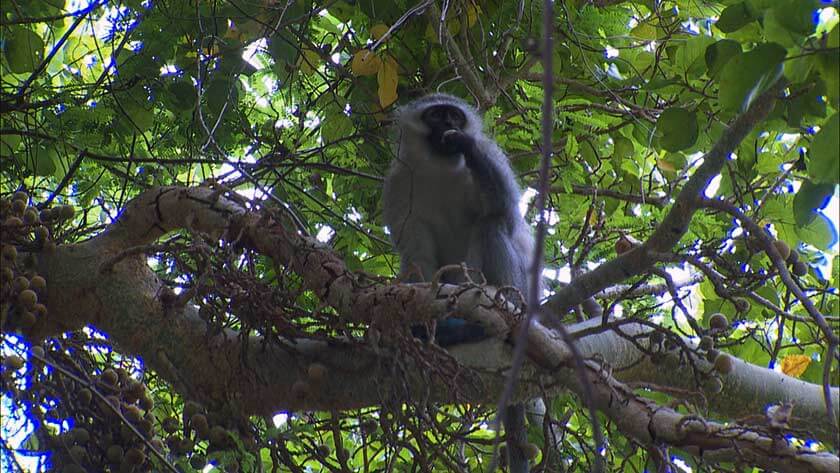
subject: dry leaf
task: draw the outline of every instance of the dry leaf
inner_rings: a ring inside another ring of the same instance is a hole
[[[478,6],[471,3],[466,6],[467,22],[467,26],[471,28],[477,21],[478,17],[478,14],[480,10]]]
[[[385,24],[379,23],[370,28],[370,33],[374,40],[378,40],[386,34],[389,29]]]
[[[782,372],[787,375],[794,377],[800,377],[808,367],[812,361],[810,357],[806,355],[790,355],[783,358],[782,363]]]
[[[394,103],[397,99],[398,69],[396,61],[392,57],[388,57],[382,62],[382,66],[377,74],[378,92],[380,104],[383,109]]]

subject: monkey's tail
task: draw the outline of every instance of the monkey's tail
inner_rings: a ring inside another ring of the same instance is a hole
[[[506,443],[507,457],[507,462],[510,473],[529,473],[529,458],[525,448],[527,441],[527,435],[525,421],[525,408],[524,404],[515,404],[507,407],[504,414],[503,421],[507,439]]]

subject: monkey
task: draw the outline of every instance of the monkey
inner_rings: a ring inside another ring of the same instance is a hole
[[[494,141],[483,134],[477,111],[458,98],[444,94],[432,94],[418,99],[399,109],[396,119],[400,134],[399,151],[385,179],[383,194],[383,217],[401,258],[401,274],[415,282],[419,280],[429,281],[442,266],[464,263],[470,268],[480,270],[489,284],[497,286],[513,286],[524,292],[534,244],[530,229],[518,209],[520,190],[506,156]],[[441,281],[457,283],[456,275],[444,274]]]
[[[494,140],[484,134],[478,112],[462,100],[450,95],[437,93],[422,97],[400,108],[395,119],[399,134],[399,148],[383,184],[383,219],[401,259],[400,272],[405,282],[430,281],[441,267],[465,263],[468,268],[481,271],[487,283],[496,286],[513,286],[525,294],[528,284],[528,270],[534,250],[534,241],[529,227],[518,209],[521,192],[507,157]],[[505,409],[504,424],[508,439],[508,464],[512,473],[528,472],[528,458],[523,449],[525,442],[524,406],[514,405]],[[483,339],[483,330],[460,319],[450,317],[438,322],[434,337],[440,347]],[[441,283],[459,283],[463,277],[452,271],[441,275]]]

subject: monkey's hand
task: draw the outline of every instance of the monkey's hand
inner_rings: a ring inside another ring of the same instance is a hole
[[[467,154],[469,154],[475,143],[474,138],[457,129],[451,129],[443,132],[441,139],[441,143],[444,148],[452,152],[457,152]]]

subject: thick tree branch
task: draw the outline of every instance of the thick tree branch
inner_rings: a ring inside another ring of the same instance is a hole
[[[136,248],[152,243],[169,231],[184,228],[266,246],[266,253],[299,271],[307,280],[307,285],[345,314],[347,319],[368,323],[384,334],[394,331],[392,321],[407,326],[392,314],[405,313],[411,321],[424,322],[457,310],[465,316],[481,319],[503,332],[508,329],[492,293],[478,287],[465,290],[456,286],[405,285],[387,286],[358,285],[338,257],[315,241],[304,238],[278,224],[270,226],[275,232],[265,231],[270,222],[244,213],[246,208],[208,188],[161,188],[142,194],[128,205],[119,221],[99,236],[81,244],[60,246],[55,253],[41,257],[39,272],[48,277],[47,313],[30,334],[37,339],[91,324],[104,331],[123,353],[141,356],[145,364],[173,384],[178,392],[212,406],[231,403],[239,413],[267,414],[283,409],[345,409],[381,403],[382,392],[397,392],[406,383],[414,393],[428,392],[431,400],[454,402],[452,383],[464,388],[457,395],[473,401],[491,402],[504,379],[498,364],[488,367],[486,373],[458,372],[453,379],[433,382],[419,365],[406,372],[397,364],[411,365],[412,359],[402,359],[388,347],[359,340],[333,340],[328,343],[310,340],[269,340],[217,328],[200,317],[196,308],[189,305],[182,307],[164,303],[166,288],[147,265],[145,255]],[[330,382],[302,398],[291,389],[296,380],[305,380],[308,366],[317,361],[329,369]],[[501,353],[491,359],[504,360],[505,345],[498,340],[494,348]],[[488,348],[475,359],[487,360]]]
[[[781,472],[834,472],[840,465],[837,456],[825,453],[819,453],[789,445],[782,435],[772,435],[755,431],[746,427],[727,425],[707,421],[695,416],[681,414],[670,408],[662,407],[647,399],[636,395],[624,385],[602,374],[600,368],[592,363],[588,363],[588,374],[592,395],[592,401],[598,410],[606,414],[623,433],[647,446],[666,444],[685,450],[695,455],[717,461],[745,462],[752,465]],[[562,368],[555,374],[567,380],[566,384],[580,397],[584,390],[578,383],[578,377],[572,369]]]
[[[834,435],[823,398],[822,386],[810,383],[731,357],[733,368],[728,375],[719,375],[723,386],[719,394],[708,386],[697,387],[702,378],[688,371],[689,361],[701,373],[712,373],[712,364],[696,354],[677,350],[661,352],[649,346],[647,335],[653,329],[633,320],[617,320],[601,327],[600,321],[593,319],[570,327],[579,338],[578,345],[582,351],[590,356],[596,353],[604,357],[605,363],[612,367],[614,377],[624,382],[643,382],[686,390],[703,396],[710,411],[725,418],[739,418],[751,415],[762,415],[768,405],[790,402],[794,404],[794,428],[807,431],[809,437],[830,441]],[[835,406],[840,400],[840,388],[834,387],[829,391]],[[640,348],[659,353],[655,361]],[[690,346],[695,346],[690,342],[685,342]]]
[[[38,337],[90,323],[105,331],[124,353],[139,355],[147,365],[169,381],[181,393],[211,406],[223,404],[245,414],[268,414],[284,409],[346,409],[382,403],[383,393],[425,393],[434,402],[492,402],[505,381],[504,373],[510,362],[510,347],[499,339],[452,349],[449,354],[470,370],[456,371],[450,380],[428,375],[421,366],[391,348],[391,326],[442,317],[453,311],[505,331],[516,311],[487,288],[454,286],[362,284],[330,250],[274,221],[257,216],[212,188],[164,188],[142,194],[127,207],[120,222],[98,237],[84,243],[59,247],[53,255],[42,257],[39,270],[51,282],[47,296],[48,314],[36,329]],[[265,252],[301,275],[308,287],[339,311],[337,316],[368,324],[383,336],[377,340],[270,340],[219,329],[201,318],[195,308],[166,305],[160,296],[164,286],[147,266],[144,255],[125,250],[148,243],[177,228],[188,228],[226,237]],[[688,417],[639,398],[602,369],[586,363],[596,407],[620,425],[623,431],[645,444],[663,442],[698,451],[735,452],[761,466],[767,437],[750,429],[737,432],[704,421],[705,430],[698,431]],[[713,411],[743,416],[745,405],[735,409],[730,393],[750,401],[748,412],[759,412],[763,405],[778,400],[795,400],[798,427],[820,432],[826,428],[819,387],[734,360],[736,369],[724,379],[724,391],[718,398],[706,392]],[[577,342],[584,357],[600,359],[622,379],[691,387],[676,355],[671,355],[675,368],[666,370],[654,365],[628,338],[646,328],[623,325],[621,337],[616,331],[598,333],[591,322],[571,329],[587,334]],[[582,396],[583,391],[570,367],[570,351],[555,333],[535,324],[529,332],[529,355],[541,371],[527,364],[517,398],[535,392],[538,386],[550,394],[566,385]],[[292,388],[297,380],[305,380],[308,366],[315,361],[328,367],[328,382],[302,395]],[[784,449],[776,449],[787,463],[802,466],[823,458]],[[701,371],[709,367],[698,360]]]

